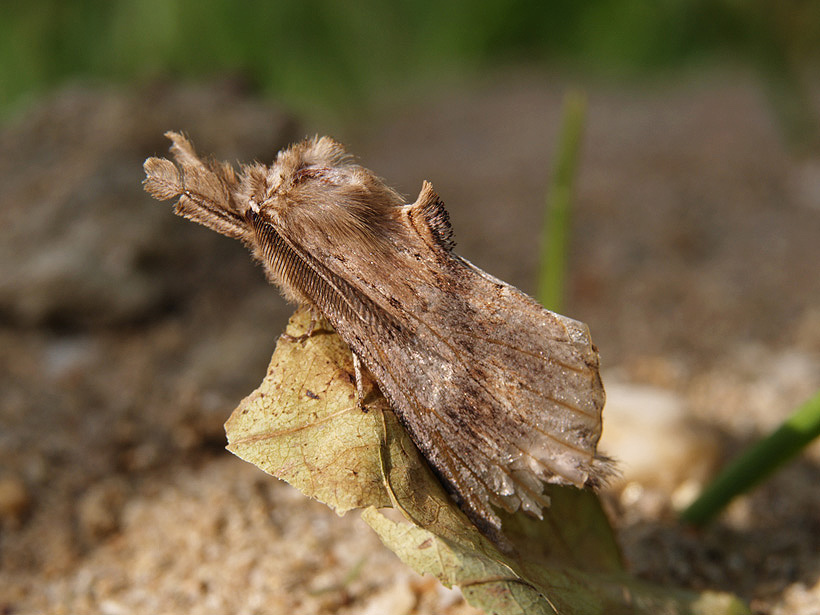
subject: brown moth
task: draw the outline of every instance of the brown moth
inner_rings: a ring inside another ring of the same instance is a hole
[[[549,505],[543,482],[594,487],[612,471],[610,461],[596,455],[605,397],[598,370],[598,353],[584,324],[546,310],[521,291],[489,275],[454,253],[449,215],[429,182],[424,182],[416,202],[408,204],[372,172],[354,163],[342,145],[327,137],[309,139],[279,152],[273,165],[244,164],[239,174],[227,163],[201,160],[186,137],[169,131],[175,163],[159,158],[146,159],[144,188],[158,200],[178,199],[174,212],[246,244],[287,299],[319,311],[353,351],[355,365],[363,364],[428,462],[469,518],[486,533],[498,536],[502,524],[493,507],[512,512],[520,509],[540,517],[542,507]]]

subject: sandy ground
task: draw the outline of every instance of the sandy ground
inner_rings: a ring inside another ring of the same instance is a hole
[[[268,159],[291,139],[326,130],[345,140],[360,159],[413,199],[424,179],[431,180],[451,212],[459,252],[497,276],[533,292],[545,189],[567,80],[543,74],[512,72],[460,90],[441,88],[353,125],[307,125],[225,83],[202,88],[158,86],[130,94],[71,87],[13,120],[0,132],[0,176],[2,184],[0,251],[0,613],[472,613],[459,594],[404,568],[354,513],[342,518],[225,452],[222,424],[240,399],[258,385],[290,308],[266,282],[239,245],[177,218],[140,191],[142,159],[165,150],[162,131],[182,128],[202,150],[228,160]],[[734,503],[726,515],[702,533],[678,526],[674,515],[718,465],[777,423],[820,386],[820,160],[791,154],[782,142],[762,94],[750,75],[719,71],[706,76],[654,84],[584,84],[589,97],[588,122],[574,217],[567,313],[588,323],[601,353],[609,399],[603,448],[623,459],[624,479],[605,496],[630,569],[657,582],[736,592],[761,613],[820,613],[820,451],[817,445],[759,489]]]

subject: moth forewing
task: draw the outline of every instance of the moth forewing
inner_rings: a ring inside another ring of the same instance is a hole
[[[178,213],[245,242],[287,298],[319,310],[365,366],[422,453],[468,516],[488,533],[497,533],[502,523],[492,507],[538,514],[549,503],[543,492],[544,482],[582,486],[600,483],[610,471],[608,461],[596,455],[604,397],[598,370],[598,355],[584,324],[548,311],[520,291],[490,275],[453,253],[452,231],[446,209],[427,181],[415,203],[408,205],[371,172],[353,163],[342,146],[326,137],[308,140],[280,152],[272,167],[246,166],[238,178],[226,165],[204,164],[183,137],[169,132],[179,172],[176,178],[167,161],[152,159],[146,163],[146,189],[159,199],[179,197]]]

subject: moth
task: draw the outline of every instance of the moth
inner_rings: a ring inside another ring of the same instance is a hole
[[[280,151],[272,165],[247,164],[237,172],[231,164],[201,159],[184,135],[168,131],[174,161],[153,157],[145,161],[145,190],[159,200],[177,199],[175,213],[243,242],[288,300],[311,307],[327,320],[352,350],[355,366],[369,372],[411,438],[462,510],[483,532],[497,536],[502,527],[496,508],[512,513],[520,509],[539,517],[549,502],[543,483],[596,487],[611,473],[611,461],[597,454],[605,396],[599,373],[599,357],[585,324],[545,309],[524,293],[475,266],[454,252],[453,233],[445,206],[429,182],[425,181],[415,202],[408,204],[376,175],[356,163],[341,144],[328,137],[309,139]]]

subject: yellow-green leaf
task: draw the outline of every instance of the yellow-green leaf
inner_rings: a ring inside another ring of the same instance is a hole
[[[469,603],[497,615],[526,614],[655,614],[729,615],[749,613],[745,606],[731,595],[715,593],[700,594],[650,585],[628,575],[623,569],[612,531],[594,493],[567,488],[549,487],[551,504],[541,521],[523,514],[502,514],[503,540],[494,542],[477,530],[443,489],[375,386],[370,385],[365,396],[366,413],[357,404],[350,350],[336,335],[323,330],[299,341],[311,322],[308,310],[296,311],[284,336],[280,339],[263,384],[240,404],[226,424],[230,451],[335,509],[339,515],[353,508],[364,508],[363,518],[404,562],[420,573],[433,575],[447,586],[458,585]],[[390,519],[380,509],[393,506],[402,518]]]
[[[374,426],[382,409],[387,407],[381,396],[371,404],[373,412],[365,413],[357,406],[355,388],[352,382],[352,356],[347,346],[337,335],[320,330],[302,341],[293,341],[284,336],[280,339],[264,380],[260,387],[243,400],[225,424],[230,451],[268,473],[289,483],[307,495],[317,499],[342,514],[351,509],[369,506],[390,506],[390,501],[384,488],[379,459],[380,442]],[[310,319],[309,311],[297,311],[288,325],[287,333],[296,338],[306,332]]]

